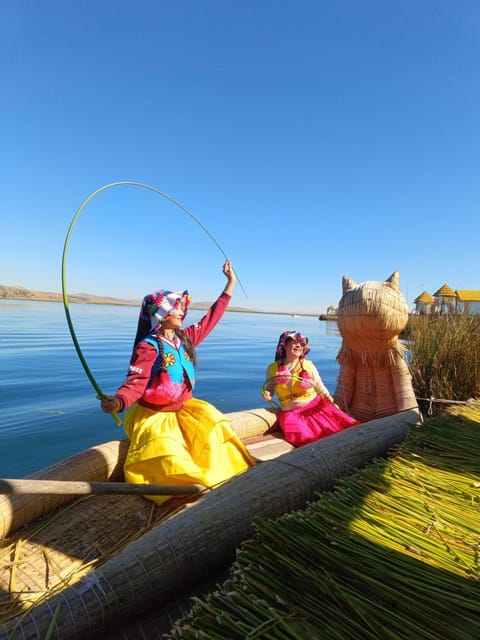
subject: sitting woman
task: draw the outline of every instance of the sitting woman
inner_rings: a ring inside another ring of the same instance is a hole
[[[336,406],[319,373],[312,361],[305,359],[309,351],[308,338],[296,331],[285,331],[280,336],[276,350],[275,359],[267,368],[266,379],[263,389],[263,398],[270,403],[275,392],[281,405],[278,414],[278,422],[288,442],[296,446],[300,446],[330,435],[359,423]]]
[[[130,407],[125,417],[124,428],[130,442],[124,467],[125,479],[129,483],[171,485],[199,484],[212,488],[254,465],[254,460],[234,432],[226,417],[208,402],[192,397],[195,381],[196,347],[206,338],[220,320],[228,305],[236,280],[232,265],[227,260],[222,269],[228,281],[223,292],[201,320],[181,330],[181,326],[187,313],[190,297],[187,291],[177,292],[163,290],[144,296],[127,379],[113,396],[106,396],[100,401],[103,411],[109,413],[122,411]],[[159,505],[170,496],[152,496],[153,500]]]

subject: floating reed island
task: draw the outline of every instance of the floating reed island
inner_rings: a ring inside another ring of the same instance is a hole
[[[420,429],[413,428],[406,439],[388,459],[378,459],[356,474],[338,480],[334,491],[319,494],[307,509],[287,514],[277,520],[257,520],[255,537],[242,544],[229,578],[204,599],[194,598],[192,610],[164,638],[171,640],[207,638],[211,640],[242,640],[249,638],[276,640],[313,638],[352,640],[364,639],[473,640],[480,637],[480,466],[480,406],[478,402],[465,407],[450,407],[444,415],[429,419]],[[114,635],[110,640],[128,636]]]

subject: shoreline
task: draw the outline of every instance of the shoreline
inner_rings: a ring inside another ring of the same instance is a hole
[[[0,285],[0,300],[13,300],[37,302],[64,302],[63,295],[59,293],[38,291],[32,290],[19,286],[12,286]],[[77,304],[88,304],[138,307],[141,302],[137,300],[125,300],[121,299],[97,296],[88,294],[70,294],[68,297],[68,303]],[[292,313],[285,311],[279,311],[257,310],[232,306],[227,308],[226,312],[232,312],[249,313],[273,315],[284,315],[294,317],[317,317],[321,319],[320,315],[312,313]],[[211,306],[212,302],[200,302],[196,303],[192,302],[189,309],[196,310],[206,310]]]

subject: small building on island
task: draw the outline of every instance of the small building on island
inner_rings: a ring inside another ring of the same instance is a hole
[[[456,307],[456,295],[455,293],[448,284],[444,284],[441,288],[436,291],[433,295],[435,303],[435,312],[441,315],[447,315],[455,313]]]
[[[433,297],[427,291],[423,291],[414,301],[415,305],[415,313],[421,315],[429,315],[434,313],[434,308],[435,302]]]
[[[445,284],[432,295],[428,291],[424,291],[414,300],[415,306],[414,314],[421,315],[480,315],[480,290],[470,290],[458,289],[454,291],[448,284]]]
[[[462,313],[468,315],[480,315],[480,290],[458,290],[457,288],[456,293],[457,298],[456,307],[456,313]]]

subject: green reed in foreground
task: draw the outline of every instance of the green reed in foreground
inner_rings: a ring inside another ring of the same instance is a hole
[[[480,398],[480,316],[461,316],[442,317],[430,319],[424,316],[410,317],[405,335],[411,354],[409,366],[412,376],[412,382],[416,397],[421,398],[433,398],[449,400],[465,401],[471,398]],[[444,405],[433,403],[433,413],[444,411]],[[420,407],[425,415],[428,404],[420,400]]]
[[[378,459],[356,475],[340,480],[334,492],[321,494],[305,511],[294,512],[274,521],[258,521],[256,538],[245,543],[240,550],[230,578],[205,600],[195,599],[191,613],[178,623],[167,639],[251,640],[255,639],[282,640],[326,639],[331,640],[440,640],[472,640],[480,637],[480,478],[478,474],[480,451],[480,402],[428,420],[421,428],[413,428],[407,440],[390,460]]]

